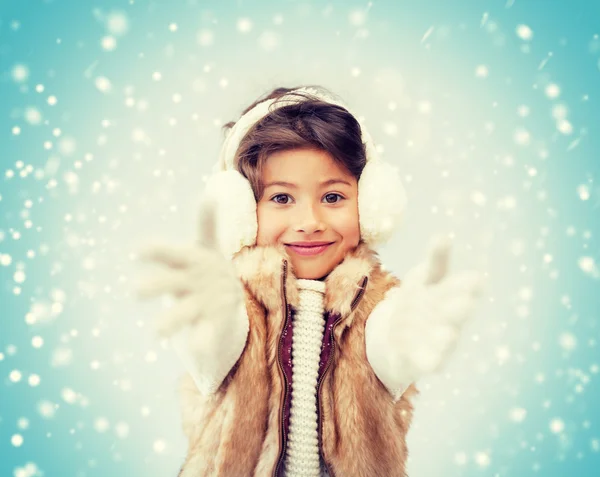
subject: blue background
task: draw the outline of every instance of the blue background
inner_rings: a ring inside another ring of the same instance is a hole
[[[37,476],[176,475],[187,446],[179,425],[175,380],[183,371],[167,343],[158,342],[152,330],[153,319],[167,303],[138,303],[132,291],[140,266],[134,262],[136,251],[148,241],[190,242],[195,237],[195,210],[203,181],[216,160],[222,136],[220,128],[264,92],[281,85],[322,84],[343,97],[362,116],[384,157],[400,167],[410,200],[403,228],[380,252],[385,264],[400,276],[419,261],[429,236],[449,231],[455,239],[453,267],[482,269],[489,279],[485,298],[446,370],[423,381],[409,438],[411,476],[600,476],[599,383],[600,235],[600,3],[591,0],[411,1],[336,2],[176,0],[148,1],[4,0],[0,8],[0,476]],[[520,24],[530,28],[532,38],[518,34]]]

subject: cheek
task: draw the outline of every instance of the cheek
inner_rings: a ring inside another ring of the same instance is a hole
[[[356,246],[360,239],[360,230],[358,212],[357,207],[351,207],[343,214],[339,214],[334,220],[335,224],[334,226],[337,232],[344,237],[344,241],[350,246]]]
[[[358,221],[354,222],[356,223],[348,224],[344,230],[344,236],[345,240],[350,247],[354,247],[359,244],[360,238],[360,229]]]
[[[278,236],[280,236],[284,229],[281,225],[281,219],[274,216],[274,214],[266,208],[259,205],[257,208],[257,216],[258,228],[256,244],[259,246],[263,246],[277,243]]]

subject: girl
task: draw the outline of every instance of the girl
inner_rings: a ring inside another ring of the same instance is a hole
[[[159,333],[171,337],[189,372],[181,384],[183,425],[190,447],[179,476],[405,476],[406,436],[412,417],[412,400],[417,392],[412,383],[426,373],[439,369],[453,347],[480,291],[480,277],[471,271],[446,278],[449,248],[447,240],[435,240],[427,261],[410,272],[402,282],[384,269],[372,247],[387,240],[405,209],[405,194],[395,169],[379,160],[372,140],[357,118],[340,101],[321,88],[278,88],[246,109],[237,122],[226,125],[228,131],[214,175],[208,181],[202,206],[200,244],[187,247],[153,247],[142,256],[163,267],[140,287],[142,295],[172,294],[179,300],[159,321]]]

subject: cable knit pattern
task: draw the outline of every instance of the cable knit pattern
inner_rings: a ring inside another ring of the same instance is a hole
[[[292,395],[286,464],[286,476],[310,476],[319,477],[321,473],[318,439],[317,406],[317,382],[320,356],[325,323],[324,314],[324,304],[325,282],[313,280],[298,279],[299,301],[293,324],[292,361]]]

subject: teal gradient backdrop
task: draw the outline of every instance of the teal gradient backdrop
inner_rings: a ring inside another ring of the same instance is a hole
[[[262,93],[279,85],[320,84],[340,95],[364,118],[384,158],[400,167],[410,201],[402,230],[380,251],[383,262],[400,277],[423,257],[425,242],[435,233],[451,233],[454,240],[453,267],[481,269],[489,278],[485,298],[445,371],[418,383],[421,390],[409,439],[411,476],[600,476],[600,352],[598,348],[600,316],[600,2],[589,0],[447,0],[344,2],[173,0],[4,0],[0,8],[0,476],[176,476],[187,445],[180,428],[176,388],[182,369],[172,350],[152,333],[153,319],[169,302],[138,303],[132,289],[144,268],[135,261],[136,252],[149,241],[190,242],[196,235],[195,211],[203,183],[217,157],[222,135],[220,128]]]

